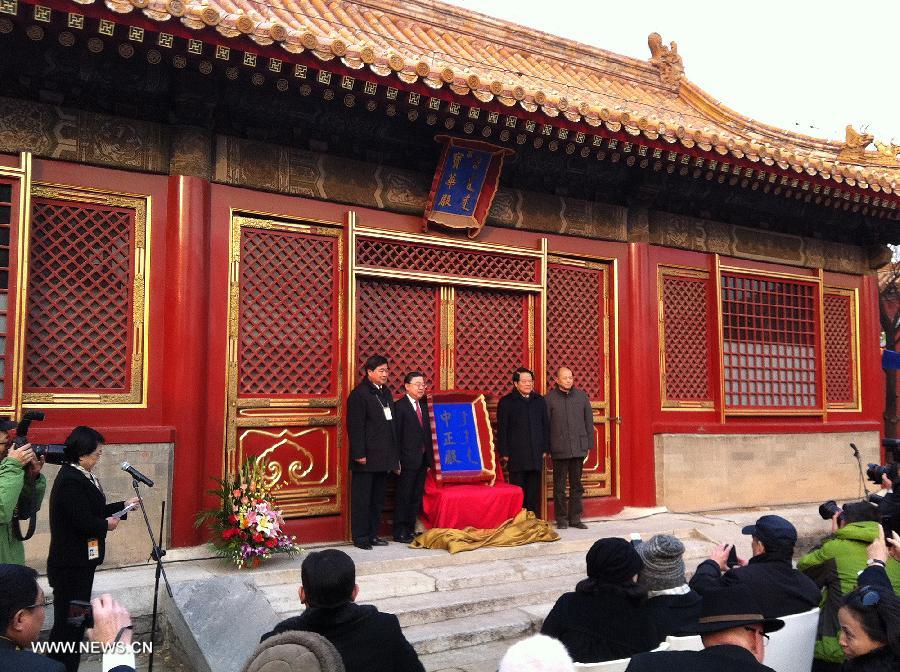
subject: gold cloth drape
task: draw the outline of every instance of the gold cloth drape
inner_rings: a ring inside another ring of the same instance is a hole
[[[444,549],[452,554],[488,546],[517,546],[537,542],[550,542],[559,540],[559,536],[552,528],[548,522],[537,518],[534,513],[523,509],[513,518],[506,521],[495,529],[481,529],[470,527],[464,529],[434,528],[423,533],[409,545],[414,548]]]

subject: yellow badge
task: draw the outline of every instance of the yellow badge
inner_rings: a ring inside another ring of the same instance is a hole
[[[99,542],[97,538],[91,538],[87,540],[88,554],[88,559],[91,560],[99,559]]]

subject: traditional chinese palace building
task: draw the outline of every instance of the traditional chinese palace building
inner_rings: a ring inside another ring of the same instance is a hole
[[[494,404],[520,364],[533,367],[544,390],[557,366],[568,365],[593,402],[596,442],[584,468],[588,515],[610,514],[629,504],[695,510],[852,497],[859,482],[849,443],[877,462],[884,398],[880,361],[876,269],[890,259],[885,243],[900,242],[900,149],[849,129],[842,142],[810,138],[750,120],[717,101],[688,79],[676,46],[650,35],[648,60],[636,60],[431,1],[69,0],[0,0],[0,274],[2,407],[9,414],[40,408],[48,419],[33,426],[33,439],[60,441],[75,424],[95,425],[108,439],[101,477],[113,493],[126,495],[130,481],[117,468],[125,458],[158,480],[150,502],[166,499],[170,544],[184,546],[201,540],[191,523],[212,481],[250,454],[267,454],[284,486],[280,497],[301,541],[346,539],[349,507],[344,402],[365,355],[384,352],[391,360],[391,386],[399,391],[403,371],[423,369],[432,390],[482,390]],[[446,143],[466,139],[488,143],[505,155],[483,229],[464,231],[425,224]],[[133,549],[112,548],[113,560],[146,557],[142,530],[135,524]],[[32,541],[29,558],[39,563],[46,547]]]

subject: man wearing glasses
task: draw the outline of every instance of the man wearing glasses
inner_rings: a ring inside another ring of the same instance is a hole
[[[625,672],[723,672],[773,672],[763,662],[768,633],[781,629],[785,625],[782,620],[764,618],[758,605],[749,588],[742,584],[710,591],[704,594],[701,615],[695,630],[701,637],[704,649],[700,651],[667,651],[636,654],[631,659]]]
[[[400,473],[397,479],[396,502],[394,515],[393,536],[395,541],[408,544],[413,541],[417,516],[422,502],[426,472],[433,457],[433,447],[429,409],[425,395],[426,389],[424,374],[419,371],[411,371],[404,376],[405,395],[396,401],[397,417],[397,440],[400,451]]]
[[[46,480],[44,475],[40,473],[45,459],[36,457],[30,444],[10,447],[9,432],[17,426],[16,422],[9,420],[0,420],[0,563],[24,564],[25,560],[23,543],[14,530],[15,524],[15,510],[21,497],[32,501],[32,510],[39,509],[43,499],[46,487]]]
[[[52,605],[52,598],[47,598],[37,581],[37,572],[29,567],[12,564],[0,564],[0,670],[22,672],[65,672],[65,667],[62,663],[38,654],[31,650],[38,638],[44,623],[47,608]],[[89,640],[110,646],[120,644],[123,652],[114,651],[103,654],[103,669],[112,672],[135,672],[135,658],[130,649],[132,628],[129,612],[108,595],[104,595],[91,602],[94,627],[88,631]]]

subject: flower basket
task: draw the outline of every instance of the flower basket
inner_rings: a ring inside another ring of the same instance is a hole
[[[291,556],[302,551],[294,536],[287,535],[282,530],[284,523],[281,510],[277,508],[276,494],[280,484],[267,484],[266,475],[268,462],[264,459],[251,456],[243,462],[237,474],[221,479],[215,479],[219,489],[207,491],[220,500],[220,505],[215,508],[201,511],[196,517],[195,526],[207,528],[211,537],[210,543],[218,555],[231,561],[239,568],[254,568],[277,553],[285,553]]]

